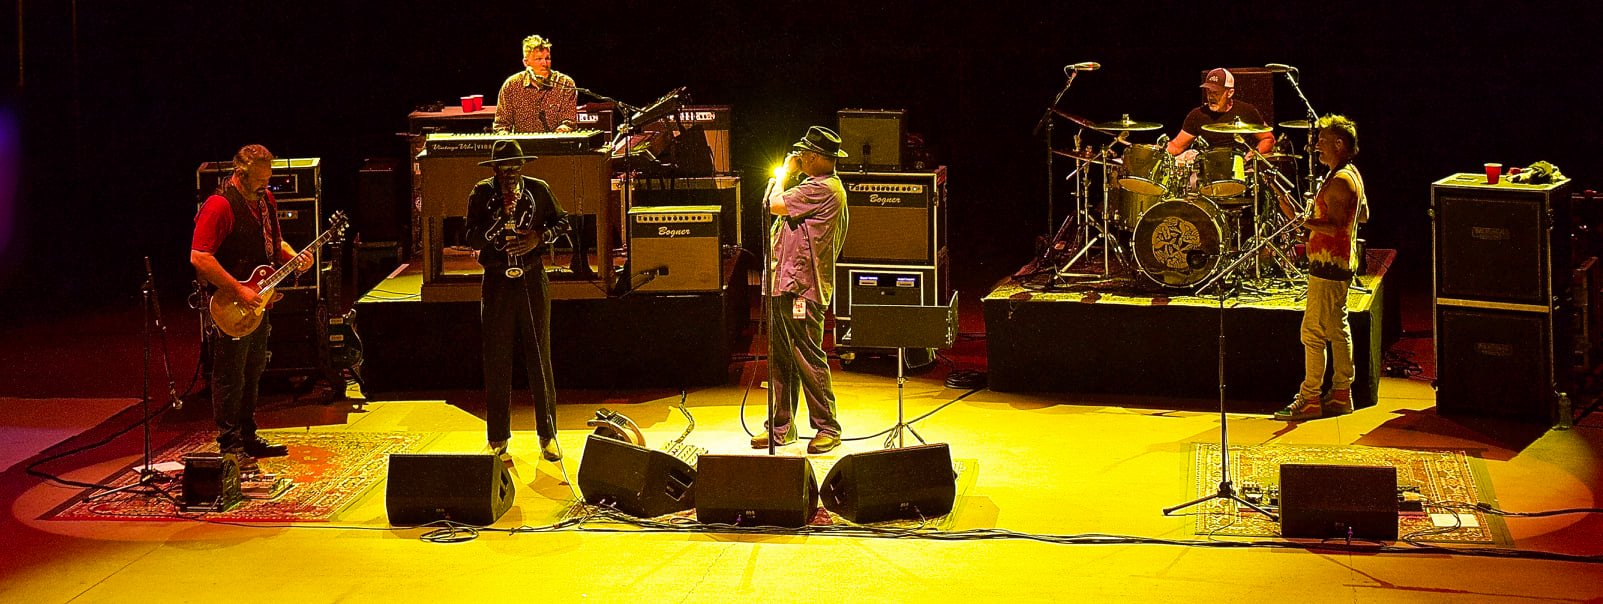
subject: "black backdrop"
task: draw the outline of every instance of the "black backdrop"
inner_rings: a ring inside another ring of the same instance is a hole
[[[185,289],[194,168],[202,161],[226,159],[243,143],[262,142],[281,157],[322,156],[329,208],[350,206],[356,169],[363,157],[402,157],[406,113],[418,104],[477,93],[493,100],[499,81],[519,67],[519,39],[534,32],[555,40],[555,66],[591,89],[640,105],[676,86],[687,86],[699,103],[734,105],[734,161],[754,182],[810,123],[831,123],[839,107],[907,108],[911,130],[925,134],[951,169],[952,245],[958,284],[967,289],[985,286],[1029,257],[1033,237],[1048,229],[1043,147],[1031,131],[1073,61],[1098,61],[1104,69],[1081,75],[1061,107],[1095,120],[1122,115],[1164,123],[1171,133],[1197,99],[1198,73],[1210,67],[1287,63],[1300,67],[1306,93],[1319,111],[1346,113],[1358,121],[1374,216],[1366,234],[1374,247],[1401,248],[1401,277],[1428,280],[1428,184],[1453,171],[1476,171],[1485,160],[1520,166],[1546,158],[1589,187],[1603,168],[1595,88],[1599,10],[1527,8],[1518,4],[1442,11],[1427,3],[1327,12],[1301,3],[1145,6],[1122,3],[985,3],[982,8],[816,2],[797,5],[750,3],[345,2],[139,3],[82,0],[57,3],[29,2],[0,25],[23,34],[21,62],[10,44],[5,76],[24,85],[5,100],[22,117],[24,160],[20,200],[8,212],[14,236],[0,258],[3,300],[35,308],[71,308],[66,300],[129,305],[137,298],[141,256],[152,255],[164,291]],[[1302,117],[1289,84],[1276,80],[1277,121]]]

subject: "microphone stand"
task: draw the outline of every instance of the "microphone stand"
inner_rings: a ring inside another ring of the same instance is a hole
[[[774,177],[760,202],[762,206],[762,215],[768,219],[762,223],[767,228],[763,228],[763,266],[760,272],[762,280],[761,291],[763,302],[763,319],[767,329],[768,337],[767,365],[771,369],[766,390],[767,399],[765,424],[768,438],[768,452],[770,456],[776,455],[776,431],[774,420],[776,402],[775,393],[775,384],[772,373],[774,349],[772,343],[774,326],[773,317],[773,294],[774,284],[772,270],[773,263],[772,234],[772,226],[779,217],[775,216],[769,208],[768,199],[775,189],[785,185],[780,177]],[[784,178],[789,179],[788,170]]]
[[[157,493],[171,497],[166,491],[156,484],[172,480],[152,468],[151,405],[151,375],[150,368],[152,352],[152,324],[158,329],[161,344],[163,368],[168,380],[168,399],[174,409],[182,409],[183,402],[177,393],[171,370],[165,325],[161,322],[161,314],[155,288],[150,259],[147,255],[144,260],[146,278],[141,286],[143,322],[142,393],[141,401],[143,434],[142,447],[142,464],[137,468],[138,478],[133,484],[108,489],[85,498],[85,501],[92,501],[121,492],[136,492],[154,497]]]
[[[1064,86],[1055,96],[1052,102],[1046,109],[1032,132],[1037,133],[1045,128],[1046,153],[1048,170],[1047,177],[1047,203],[1046,232],[1049,236],[1053,233],[1053,227],[1055,215],[1055,203],[1054,190],[1055,180],[1054,129],[1054,122],[1053,117],[1055,109],[1072,86],[1079,72],[1075,70],[1070,70]],[[1053,243],[1049,240],[1048,247]]]
[[[1216,492],[1184,503],[1163,509],[1163,515],[1168,516],[1179,510],[1191,507],[1216,499],[1226,499],[1265,515],[1272,521],[1279,522],[1279,516],[1238,496],[1234,488],[1229,466],[1228,419],[1226,407],[1225,356],[1226,346],[1225,323],[1225,300],[1228,293],[1224,279],[1235,272],[1250,258],[1255,257],[1259,249],[1274,238],[1267,238],[1257,242],[1253,247],[1243,252],[1222,270],[1214,280],[1198,288],[1200,292],[1211,284],[1216,290],[1218,302],[1218,325],[1217,378],[1219,391],[1218,398],[1220,421],[1220,480]],[[1277,234],[1301,226],[1308,218],[1306,213],[1288,222]]]
[[[1309,125],[1306,146],[1303,151],[1307,155],[1309,191],[1313,190],[1312,183],[1314,179],[1314,171],[1318,165],[1314,155],[1314,151],[1317,123],[1319,116],[1300,87],[1299,77],[1293,75],[1296,71],[1288,71],[1284,74],[1306,109]]]

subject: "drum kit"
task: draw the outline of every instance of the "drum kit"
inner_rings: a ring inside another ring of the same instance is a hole
[[[1165,136],[1153,144],[1130,143],[1130,134],[1161,130],[1162,124],[1132,120],[1127,114],[1115,121],[1095,122],[1057,110],[1056,114],[1086,128],[1115,138],[1101,147],[1053,151],[1058,156],[1077,163],[1067,178],[1075,181],[1076,210],[1062,224],[1042,259],[1052,264],[1054,285],[1069,285],[1077,280],[1133,277],[1128,270],[1163,288],[1200,292],[1222,277],[1223,269],[1234,260],[1243,260],[1242,280],[1301,279],[1292,232],[1309,204],[1303,192],[1317,190],[1315,182],[1299,189],[1299,155],[1285,136],[1277,141],[1271,153],[1259,153],[1241,137],[1271,132],[1268,125],[1237,121],[1203,125],[1203,131],[1233,136],[1233,144],[1219,144],[1176,157],[1167,152]],[[1090,172],[1100,168],[1101,204],[1096,203],[1096,180]],[[1307,120],[1279,124],[1286,129],[1309,128]],[[1100,272],[1087,260],[1101,251]]]

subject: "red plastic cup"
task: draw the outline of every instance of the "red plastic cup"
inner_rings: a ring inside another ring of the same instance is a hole
[[[1487,180],[1487,184],[1491,184],[1494,185],[1498,183],[1502,168],[1502,163],[1485,163],[1484,166]]]
[[[473,101],[473,111],[479,111],[484,109],[484,96],[481,94],[475,94],[470,97]]]
[[[461,108],[464,113],[469,113],[474,111],[473,106],[473,101],[471,96],[462,96],[460,99],[460,104]]]

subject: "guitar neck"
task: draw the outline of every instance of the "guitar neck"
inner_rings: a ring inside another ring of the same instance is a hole
[[[293,270],[291,264],[286,264],[279,268],[269,277],[261,282],[259,288],[259,292],[264,292],[274,288],[279,283]],[[307,252],[307,251],[316,249],[332,237],[335,232],[335,229],[329,229],[320,234],[316,239],[296,253],[296,257]]]

